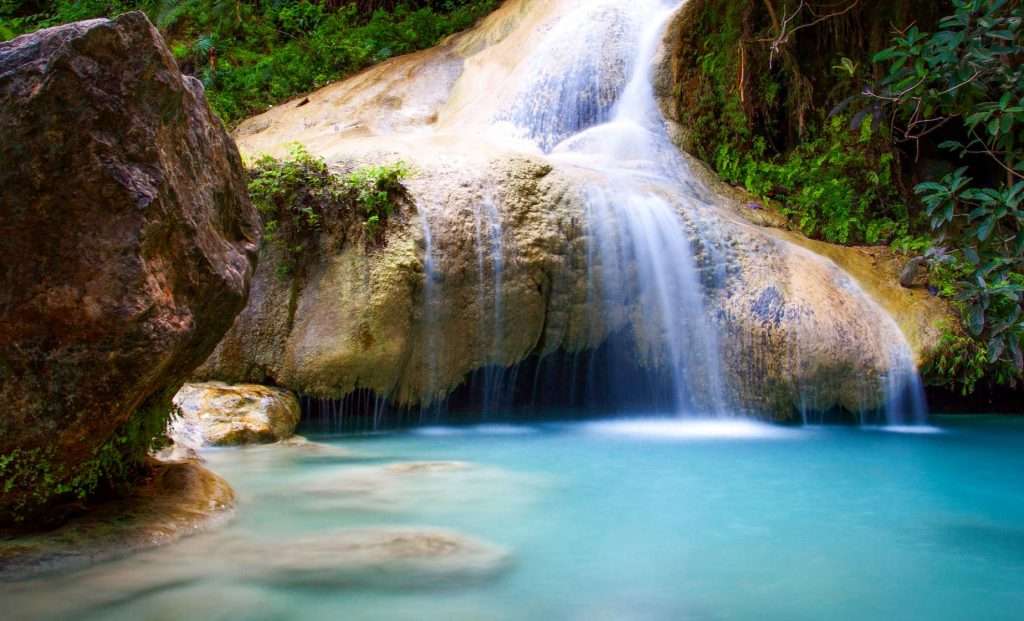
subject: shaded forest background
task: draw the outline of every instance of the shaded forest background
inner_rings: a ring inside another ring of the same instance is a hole
[[[433,46],[449,34],[469,27],[500,4],[500,0],[325,0],[321,2],[299,0],[0,0],[0,40],[36,29],[89,18],[115,15],[132,10],[143,10],[163,34],[184,72],[198,76],[204,83],[211,106],[229,126],[286,99],[318,88],[393,56]]]

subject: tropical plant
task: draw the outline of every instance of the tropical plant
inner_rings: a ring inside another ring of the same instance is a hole
[[[262,216],[264,241],[280,249],[278,272],[281,277],[291,276],[327,217],[359,217],[362,222],[367,242],[377,242],[388,218],[394,213],[398,198],[405,192],[402,182],[413,174],[403,162],[358,168],[344,176],[333,173],[323,159],[311,154],[300,144],[295,144],[285,158],[279,159],[269,156],[261,156],[250,169],[249,191],[253,203]]]
[[[1024,65],[1024,8],[1018,0],[953,0],[954,14],[942,19],[935,33],[921,32],[915,25],[896,36],[892,46],[878,53],[873,60],[888,66],[885,78],[866,95],[891,107],[897,138],[915,145],[943,136],[939,147],[963,164],[940,178],[922,182],[914,188],[924,205],[939,244],[950,244],[948,261],[956,262],[963,277],[955,283],[953,297],[960,307],[968,334],[980,342],[989,373],[999,382],[1014,383],[1024,370],[1024,322],[1021,309],[1024,260],[1024,153]],[[953,338],[958,351],[971,351],[972,365],[948,364],[942,370],[969,389],[977,382],[977,349]]]

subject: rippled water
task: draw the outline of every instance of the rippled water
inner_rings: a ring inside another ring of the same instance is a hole
[[[5,618],[147,619],[709,619],[1019,619],[1024,605],[1024,486],[1024,419],[958,418],[940,418],[936,427],[911,429],[781,428],[746,422],[693,422],[638,420],[531,426],[432,427],[407,432],[351,437],[321,436],[322,446],[210,450],[208,465],[228,478],[239,494],[239,514],[227,527],[160,549],[70,575],[0,586]],[[466,549],[438,544],[385,558],[375,552],[380,534],[410,538],[426,533],[466,542]]]

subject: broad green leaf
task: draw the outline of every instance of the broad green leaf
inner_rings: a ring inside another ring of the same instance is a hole
[[[977,236],[980,241],[984,241],[988,239],[993,230],[996,223],[995,217],[990,216],[983,221],[978,227]]]
[[[989,340],[988,345],[989,362],[993,363],[1001,357],[1005,348],[1005,342],[1003,338],[999,337],[995,337]]]
[[[983,308],[979,305],[976,304],[969,307],[968,314],[968,327],[972,335],[979,336],[984,329],[985,323],[985,316]]]

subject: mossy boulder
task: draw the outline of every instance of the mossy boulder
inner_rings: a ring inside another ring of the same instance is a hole
[[[113,475],[128,475],[144,456],[152,436],[166,419],[171,396],[214,347],[244,305],[258,249],[259,220],[247,197],[245,171],[233,142],[208,107],[199,81],[183,76],[159,34],[142,13],[130,13],[113,20],[99,19],[42,30],[0,44],[0,219],[3,241],[0,245],[0,482],[0,523],[36,523],[54,501],[81,501]]]

